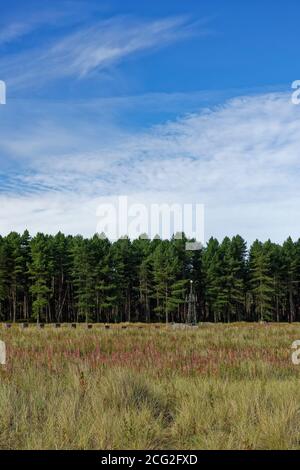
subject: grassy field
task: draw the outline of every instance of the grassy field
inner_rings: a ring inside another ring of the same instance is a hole
[[[130,325],[126,329],[116,325],[107,330],[100,324],[89,330],[81,326],[73,330],[65,324],[59,330],[47,325],[43,331],[31,326],[25,331],[16,326],[10,329],[0,329],[0,339],[6,342],[8,357],[7,366],[0,366],[0,449],[254,449],[300,449],[300,367],[291,363],[291,343],[300,337],[300,324],[239,324],[208,324],[186,330],[164,327]]]

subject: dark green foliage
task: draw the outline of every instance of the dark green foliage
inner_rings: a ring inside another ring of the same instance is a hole
[[[91,322],[150,321],[176,322],[185,321],[187,313],[187,296],[189,292],[189,281],[192,280],[196,303],[197,320],[218,322],[271,320],[276,321],[300,321],[300,241],[294,242],[290,237],[282,246],[269,241],[262,243],[256,240],[248,251],[244,240],[239,236],[224,239],[221,243],[212,237],[205,248],[195,251],[185,251],[186,237],[174,237],[170,240],[140,238],[132,241],[125,237],[113,243],[97,234],[89,239],[78,236],[66,236],[59,232],[55,237],[39,233],[32,239],[27,231],[22,235],[13,232],[5,237],[0,237],[0,321],[74,322],[79,321]]]

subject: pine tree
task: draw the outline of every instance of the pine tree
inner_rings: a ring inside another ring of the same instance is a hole
[[[7,313],[6,309],[9,289],[8,278],[9,280],[9,273],[7,255],[8,251],[6,243],[6,240],[0,237],[0,318],[3,322],[3,320],[7,319]]]
[[[294,243],[290,237],[283,243],[283,255],[285,264],[286,278],[286,283],[288,300],[289,308],[289,321],[291,322],[295,321],[296,317],[297,303],[296,296],[299,289],[299,279],[300,281],[299,272],[300,265],[299,256],[299,249],[298,245]]]
[[[256,319],[261,321],[272,319],[273,309],[274,286],[272,277],[270,275],[270,258],[263,244],[256,240],[253,244],[250,250],[250,265],[251,287],[251,291],[253,296]]]
[[[113,307],[116,301],[116,286],[112,283],[111,268],[110,249],[111,245],[108,239],[95,235],[92,239],[92,255],[94,260],[95,268],[94,276],[95,280],[95,297],[96,321],[109,321],[109,312]]]
[[[49,285],[49,262],[48,239],[49,238],[39,233],[31,240],[31,260],[29,266],[29,270],[30,278],[32,283],[30,289],[33,298],[32,309],[32,316],[38,323],[41,321],[48,321],[49,317],[49,296],[51,291]]]
[[[210,319],[212,318],[214,322],[219,321],[221,318],[219,308],[220,308],[220,304],[219,300],[220,296],[219,277],[220,277],[221,264],[219,242],[212,237],[209,241],[203,255],[204,288],[205,295],[204,296],[205,308],[206,314],[206,318]]]
[[[89,241],[80,236],[76,236],[73,240],[73,243],[71,247],[72,263],[72,274],[74,289],[74,293],[76,317],[76,321],[85,320],[86,323],[92,319],[92,311],[95,297],[96,297],[94,278],[95,270],[93,265]]]

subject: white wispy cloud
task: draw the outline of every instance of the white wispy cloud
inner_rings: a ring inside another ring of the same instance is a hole
[[[54,27],[58,28],[62,26],[65,27],[73,23],[78,23],[75,15],[80,13],[80,17],[84,17],[82,6],[78,3],[66,3],[62,2],[58,3],[53,0],[51,9],[46,4],[42,10],[34,8],[34,4],[28,6],[25,18],[21,11],[14,10],[14,14],[6,15],[2,13],[0,20],[0,46],[5,46],[11,43],[22,39],[39,29],[44,28],[44,30],[50,27]]]
[[[26,161],[26,173],[16,174],[11,179],[11,189],[15,185],[22,189],[23,195],[11,190],[0,197],[0,214],[2,230],[29,228],[54,232],[60,229],[70,232],[92,233],[96,228],[96,209],[100,196],[127,194],[139,201],[199,202],[206,205],[206,236],[240,233],[248,239],[271,237],[279,241],[290,235],[298,238],[300,231],[299,212],[300,192],[299,185],[300,107],[292,105],[289,93],[271,93],[257,96],[234,98],[223,105],[191,114],[141,132],[131,132],[113,127],[101,130],[104,135],[107,130],[109,138],[97,137],[97,124],[93,128],[92,135],[88,127],[92,117],[85,122],[70,123],[63,129],[57,124],[56,151],[49,155],[49,143],[55,134],[55,126],[46,126],[42,132],[28,133],[17,143],[12,144],[11,154],[19,153],[19,161]],[[49,131],[47,139],[45,128]]]
[[[48,81],[71,77],[82,78],[92,73],[101,71],[122,60],[140,52],[152,50],[182,39],[195,33],[197,28],[185,18],[180,17],[157,20],[138,20],[127,17],[114,17],[110,19],[99,21],[91,26],[86,27],[82,26],[76,31],[53,42],[41,44],[38,48],[0,59],[0,67],[2,76],[13,89],[41,85]],[[11,29],[3,33],[3,40],[11,35],[21,34],[26,25],[15,25],[10,26]],[[205,34],[204,29],[198,30],[196,34]]]
[[[23,23],[19,22],[21,23],[14,23],[7,25],[3,27],[2,28],[0,32],[0,45],[6,44],[14,40],[27,34],[31,31],[32,31],[32,25],[27,23]]]

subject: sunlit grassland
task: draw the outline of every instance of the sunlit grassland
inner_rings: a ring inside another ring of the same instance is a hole
[[[115,324],[108,329],[99,324],[89,330],[82,325],[73,330],[67,324],[56,330],[49,325],[42,331],[33,325],[22,331],[17,325],[9,329],[0,328],[0,339],[7,343],[7,366],[0,366],[0,449],[246,449],[288,449],[300,448],[300,366],[293,365],[291,359],[291,343],[300,337],[300,324],[202,324],[198,328],[176,329],[162,325],[127,325],[127,329]]]

